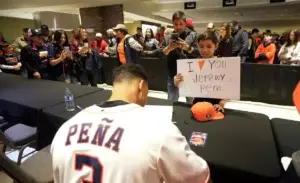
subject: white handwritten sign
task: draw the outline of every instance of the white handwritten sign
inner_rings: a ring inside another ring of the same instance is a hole
[[[222,57],[224,58],[201,59],[187,59],[177,60],[177,72],[182,74],[185,80],[181,83],[179,91],[180,96],[193,97],[209,98],[224,99],[240,99],[240,57]]]

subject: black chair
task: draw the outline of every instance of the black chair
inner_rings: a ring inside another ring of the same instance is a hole
[[[48,146],[27,159],[19,166],[3,154],[0,154],[0,166],[4,172],[12,178],[15,182],[16,183],[52,183],[54,182],[53,178],[52,161],[50,151],[50,146]]]
[[[6,148],[9,147],[16,150],[19,150],[18,160],[17,161],[17,165],[20,165],[23,157],[23,153],[26,148],[35,144],[36,139],[37,129],[36,127],[32,127],[22,124],[17,124],[8,128],[4,131],[0,130],[0,136],[4,141],[4,145],[2,151],[5,155]],[[33,151],[26,155],[27,156],[35,151]]]
[[[4,131],[11,126],[13,125],[11,124],[10,124],[3,118],[5,117],[0,116],[0,131]]]

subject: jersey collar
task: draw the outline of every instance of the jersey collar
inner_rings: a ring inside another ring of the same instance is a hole
[[[103,108],[115,107],[129,104],[130,103],[120,100],[116,100],[114,101],[106,101],[99,104],[96,106]]]

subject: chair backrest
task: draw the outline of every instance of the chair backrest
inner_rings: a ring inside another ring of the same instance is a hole
[[[9,159],[6,155],[1,153],[0,156],[0,166],[4,172],[8,175],[14,180],[18,182],[25,183],[37,183],[19,167],[16,163]]]

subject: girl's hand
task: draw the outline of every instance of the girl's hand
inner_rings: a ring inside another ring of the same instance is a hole
[[[216,105],[215,103],[214,108],[216,111],[224,113],[224,109],[221,105],[217,104]]]
[[[178,73],[174,78],[174,85],[177,87],[179,87],[180,83],[181,83],[185,80],[184,79],[181,73]]]
[[[60,56],[60,60],[63,61],[66,59],[66,52],[64,51],[63,50]]]

